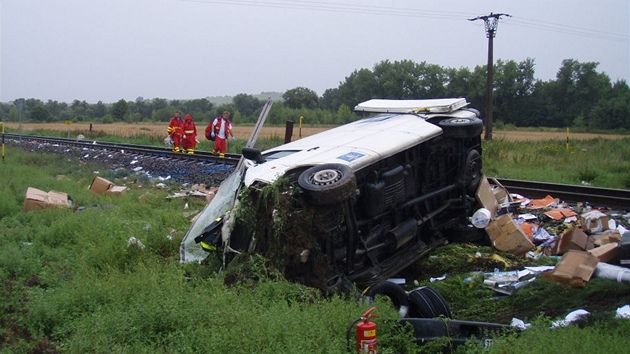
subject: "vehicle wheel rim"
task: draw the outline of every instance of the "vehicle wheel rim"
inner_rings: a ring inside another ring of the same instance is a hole
[[[315,173],[312,177],[312,183],[318,185],[327,185],[333,183],[337,181],[341,178],[341,174],[338,170],[332,169],[325,169]]]

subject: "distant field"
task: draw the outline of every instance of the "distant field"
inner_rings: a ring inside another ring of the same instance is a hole
[[[129,124],[125,123],[105,124],[92,123],[92,131],[103,132],[109,135],[128,136],[146,135],[159,137],[166,136],[166,129],[169,124],[140,124]],[[566,131],[510,131],[494,130],[492,135],[493,139],[501,139],[513,141],[550,140],[559,139],[566,140],[567,136]],[[83,134],[90,130],[90,123],[75,123],[68,125],[61,123],[22,123],[22,131],[39,130],[50,130],[67,131],[72,135]],[[569,138],[582,140],[595,138],[618,139],[629,137],[628,135],[608,134],[570,133]],[[293,139],[308,136],[331,128],[329,127],[308,127],[304,126],[300,129],[297,125],[293,125]],[[263,127],[259,136],[266,138],[274,136],[283,138],[285,134],[285,127]],[[240,139],[246,139],[253,130],[253,126],[241,126],[234,124],[233,134]],[[18,130],[18,123],[5,123],[5,128]],[[206,123],[197,124],[198,134],[203,134]]]

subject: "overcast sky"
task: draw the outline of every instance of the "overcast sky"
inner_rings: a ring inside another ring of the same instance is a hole
[[[425,62],[451,68],[473,67],[487,63],[488,42],[483,21],[469,19],[494,13],[512,15],[501,17],[494,41],[494,59],[522,61],[529,57],[535,60],[536,79],[553,80],[564,59],[575,59],[581,62],[599,62],[598,71],[606,73],[613,82],[622,79],[630,83],[630,6],[626,0],[312,0],[0,0],[0,103],[22,98],[50,99],[69,103],[76,99],[92,103],[155,98],[186,99],[277,91],[282,92],[300,86],[309,88],[321,95],[326,89],[338,87],[354,70],[372,67],[383,60]]]

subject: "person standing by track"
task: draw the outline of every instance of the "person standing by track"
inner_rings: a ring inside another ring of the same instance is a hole
[[[183,130],[182,129],[184,123],[180,115],[180,110],[176,110],[174,115],[171,119],[170,123],[167,129],[167,132],[171,139],[173,144],[172,151],[175,152],[180,152],[180,147],[182,143]]]
[[[232,125],[229,119],[230,112],[226,110],[222,114],[222,115],[215,118],[212,122],[208,124],[206,131],[210,130],[210,140],[214,140],[214,147],[212,153],[216,155],[218,153],[220,158],[224,158],[227,147],[227,140],[229,135],[233,141],[235,138],[232,132]]]
[[[187,114],[184,120],[182,129],[183,131],[183,141],[182,139],[183,152],[190,154],[194,154],[194,149],[197,144],[197,131],[196,126],[190,114]]]

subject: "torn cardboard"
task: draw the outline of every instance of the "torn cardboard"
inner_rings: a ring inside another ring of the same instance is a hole
[[[126,193],[128,189],[128,187],[124,186],[118,186],[112,185],[110,188],[105,191],[106,196],[107,195],[114,196],[119,196]]]
[[[556,254],[563,254],[569,250],[588,250],[594,247],[592,239],[585,233],[579,228],[574,226],[562,233],[557,247]]]
[[[498,250],[511,253],[520,256],[524,256],[529,251],[535,247],[531,240],[515,221],[513,220],[509,214],[505,214],[492,221],[491,221],[485,229],[494,248]]]
[[[609,243],[601,246],[590,249],[588,252],[597,257],[600,262],[615,262],[619,260],[620,256],[620,250],[618,241],[617,242]]]
[[[99,177],[95,177],[92,182],[88,189],[95,194],[104,194],[110,196],[118,196],[124,194],[129,189],[125,186],[117,186],[113,183],[105,178]]]
[[[583,287],[585,283],[589,281],[594,272],[599,261],[597,257],[590,253],[585,251],[570,250],[565,253],[552,272],[543,273],[543,277],[549,280],[557,281],[575,287]]]
[[[74,204],[72,198],[66,193],[52,190],[48,192],[43,191],[32,187],[28,187],[23,206],[23,211],[30,211],[52,207],[72,208]]]
[[[481,180],[477,189],[476,197],[478,202],[485,208],[489,211],[492,219],[496,215],[499,204],[495,197],[491,186],[485,174],[481,179]]]

